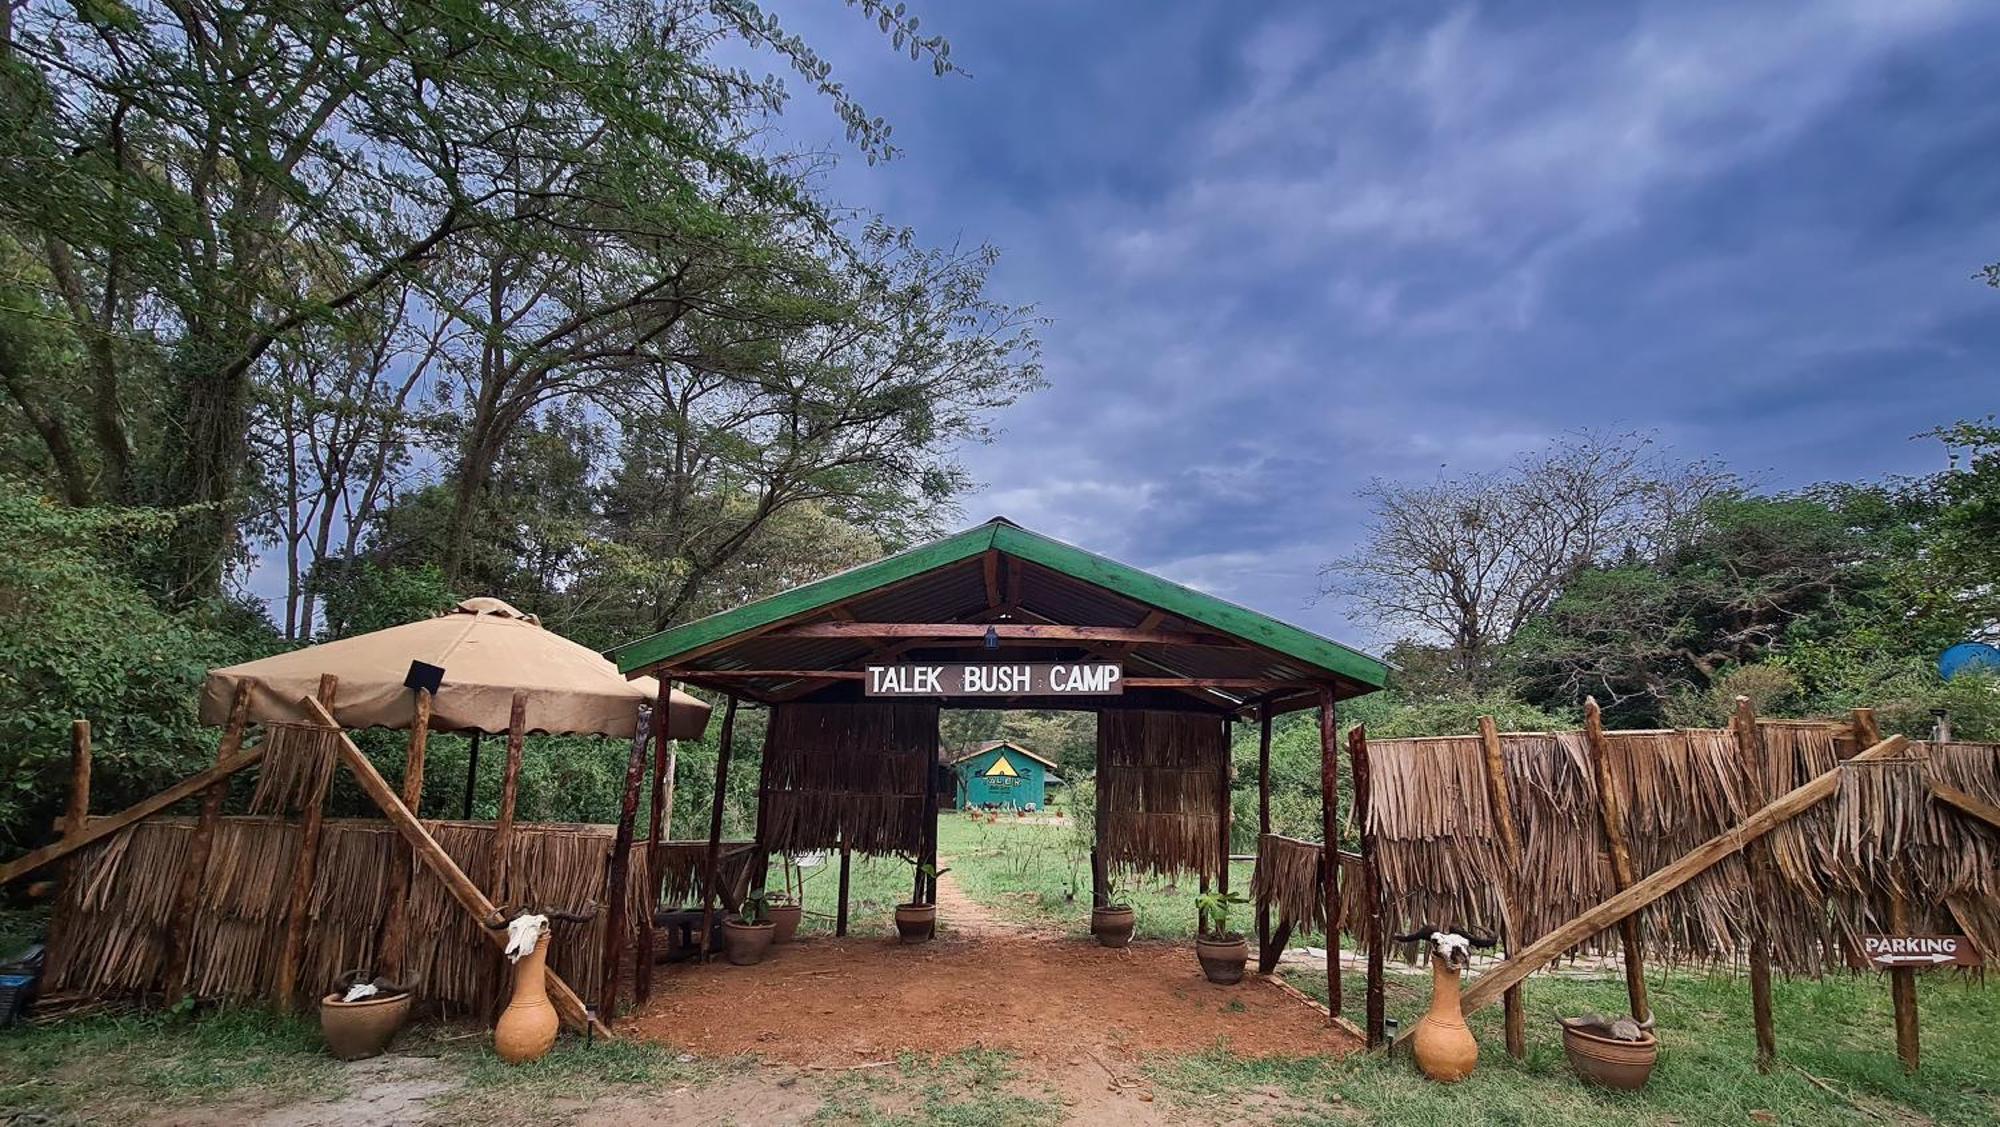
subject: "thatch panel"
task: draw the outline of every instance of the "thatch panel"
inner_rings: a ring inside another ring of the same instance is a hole
[[[337,762],[338,746],[345,734],[316,725],[273,723],[264,726],[263,739],[266,750],[256,773],[256,783],[250,799],[249,809],[252,814],[297,813],[323,792]]]
[[[1273,834],[1260,836],[1256,864],[1252,879],[1253,902],[1275,905],[1280,921],[1287,921],[1300,930],[1325,931],[1325,896],[1321,876],[1322,844]]]
[[[1106,863],[1165,875],[1191,873],[1212,878],[1217,875],[1223,850],[1222,791],[1228,744],[1222,719],[1195,713],[1107,709],[1099,713],[1097,734],[1101,767],[1096,781],[1097,799],[1104,816]]]
[[[662,905],[692,905],[701,903],[708,845],[705,841],[662,842],[656,863]],[[756,856],[755,842],[722,842],[718,853],[719,883],[732,901],[739,902],[748,889]]]
[[[836,848],[844,839],[852,850],[867,854],[916,854],[922,839],[924,788],[937,755],[938,709],[934,703],[863,703],[829,705],[793,703],[772,708],[764,748],[765,786],[760,795],[766,848],[774,851],[797,852]]]
[[[1516,876],[1521,914],[1519,943],[1532,942],[1610,895],[1611,884],[1604,860],[1605,847],[1597,801],[1597,784],[1587,751],[1581,742],[1545,733],[1503,734],[1502,753],[1516,826],[1521,838],[1523,864]],[[1578,949],[1599,949],[1603,937],[1593,937]]]
[[[1369,748],[1370,790],[1369,829],[1373,831],[1383,888],[1385,926],[1396,933],[1422,922],[1499,930],[1501,918],[1495,883],[1502,871],[1498,837],[1486,791],[1483,746],[1477,737],[1371,741]]]

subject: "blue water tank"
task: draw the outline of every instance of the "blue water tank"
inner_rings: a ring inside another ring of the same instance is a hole
[[[1940,675],[1947,680],[1966,669],[1984,669],[2000,671],[2000,648],[1986,643],[1966,642],[1951,646],[1941,654],[1938,663]]]

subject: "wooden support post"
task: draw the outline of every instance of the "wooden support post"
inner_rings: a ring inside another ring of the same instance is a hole
[[[640,787],[644,776],[649,733],[643,729],[635,732],[629,750],[620,814],[608,867],[607,908],[602,977],[598,985],[599,1015],[607,1022],[615,1017],[620,973],[626,934],[623,922],[627,909],[627,893]],[[639,952],[640,959],[651,959],[652,952]]]
[[[937,898],[938,843],[940,807],[938,800],[936,726],[931,725],[932,738],[926,741],[924,771],[924,845],[923,860],[930,871],[923,875],[920,903],[935,906]],[[933,917],[931,932],[934,937],[936,924]]]
[[[1766,804],[1741,822],[1692,849],[1678,859],[1554,929],[1481,976],[1462,994],[1462,1012],[1467,1016],[1492,1003],[1508,988],[1555,960],[1572,947],[1674,891],[1795,816],[1836,793],[1840,768],[1835,767]],[[1909,745],[1903,736],[1894,736],[1870,746],[1847,762],[1868,762],[1900,755]]]
[[[393,852],[387,890],[387,908],[377,944],[376,974],[394,981],[402,981],[408,946],[408,902],[413,876],[414,857],[407,845],[399,842]],[[420,815],[426,752],[433,699],[429,689],[419,688],[415,690],[413,719],[408,740],[401,795],[403,803],[415,815]]]
[[[468,821],[472,819],[478,769],[479,751],[483,733],[478,729],[473,729],[470,738],[461,818]]]
[[[339,730],[330,712],[308,697],[300,703],[321,724],[335,731],[339,761],[346,765],[365,794],[373,801],[412,849],[420,863],[430,870],[459,904],[481,924],[497,918],[495,907],[423,826],[344,731]],[[575,1030],[592,1029],[599,1038],[612,1039],[610,1029],[601,1021],[593,1022],[576,992],[552,969],[546,972],[548,995],[562,1020]],[[504,950],[507,940],[505,929],[480,928],[497,951]],[[261,756],[261,748],[245,754],[254,759]]]
[[[1596,777],[1600,818],[1607,842],[1614,891],[1622,892],[1632,886],[1635,880],[1616,783],[1612,769],[1599,705],[1592,696],[1585,702],[1585,729]],[[1650,1017],[1639,923],[1636,915],[1626,915],[1619,922],[1629,1006],[1633,1017],[1642,1023]]]
[[[299,975],[303,972],[311,892],[315,877],[324,821],[324,805],[334,769],[334,756],[329,756],[312,784],[302,811],[290,888],[281,958],[277,970],[274,991],[279,1006],[286,1011],[296,1008]],[[332,674],[321,674],[317,702],[331,715],[338,688],[338,678]]]
[[[525,712],[528,694],[517,690],[512,697],[503,776],[496,821],[491,846],[491,897],[499,904],[511,904],[510,883],[513,836],[518,796],[518,786],[523,756],[526,721]]]
[[[661,678],[659,695],[648,715],[653,745],[654,767],[648,838],[646,900],[638,920],[636,946],[639,952],[652,952],[654,945],[654,913],[659,909],[663,875],[663,842],[667,839],[666,824],[671,817],[674,768],[674,746],[670,737],[669,710],[672,697],[671,683]],[[649,956],[640,958],[635,972],[635,996],[637,1005],[648,1003],[652,992],[655,960]]]
[[[767,887],[770,852],[767,844],[768,806],[766,799],[772,780],[772,757],[760,754],[758,767],[757,802],[753,825],[754,850],[751,873],[750,888],[757,893],[763,893]]]
[[[836,937],[843,937],[847,934],[850,878],[851,848],[844,832],[840,844],[840,862],[838,882],[838,901],[836,915]]]
[[[714,919],[715,901],[719,894],[720,875],[719,856],[727,778],[733,750],[733,732],[738,699],[733,695],[728,697],[720,735],[703,880],[703,920],[699,951],[703,959],[710,953]],[[761,850],[753,856],[762,857]]]
[[[1267,702],[1259,708],[1258,786],[1259,865],[1265,840],[1271,833],[1270,782],[1269,772],[1271,751],[1272,719],[1270,706]],[[1257,947],[1259,973],[1269,975],[1275,969],[1278,953],[1272,946],[1272,918],[1269,900],[1260,896],[1256,908]]]
[[[1747,847],[1744,854],[1752,903],[1748,921],[1748,961],[1758,1071],[1768,1073],[1775,1063],[1776,1050],[1772,992],[1772,943],[1763,913],[1775,888],[1774,865],[1768,841],[1758,841]],[[1767,779],[1764,747],[1752,704],[1748,696],[1737,696],[1732,723],[1741,766],[1746,782],[1746,804],[1754,810],[1767,802]]]
[[[1385,1040],[1385,984],[1384,961],[1386,943],[1377,842],[1369,821],[1372,785],[1364,727],[1358,725],[1349,733],[1348,746],[1351,775],[1353,779],[1355,818],[1359,829],[1363,896],[1368,918],[1367,980],[1365,990],[1365,1035],[1368,1048],[1378,1048]]]
[[[1093,907],[1108,907],[1108,872],[1111,862],[1106,847],[1109,822],[1108,799],[1106,789],[1106,764],[1105,725],[1101,710],[1098,717],[1093,784]]]
[[[1506,871],[1498,888],[1503,915],[1505,947],[1510,952],[1523,942],[1518,882],[1522,878],[1523,850],[1514,815],[1501,741],[1496,722],[1491,716],[1480,716],[1478,724],[1483,748],[1488,797],[1500,835]],[[1504,1033],[1507,1052],[1517,1059],[1525,1059],[1525,1017],[1520,985],[1516,985],[1504,993]]]
[[[1910,967],[1893,967],[1889,973],[1897,1050],[1906,1073],[1917,1073],[1920,1063],[1920,1044],[1915,969]],[[1896,865],[1888,895],[1888,928],[1891,933],[1901,935],[1913,934],[1917,930],[1906,886],[1907,865]],[[1879,727],[1872,708],[1858,708],[1853,711],[1853,724],[1858,742],[1864,745],[1876,744],[1880,739]]]
[[[1323,843],[1321,864],[1326,914],[1326,964],[1330,1017],[1337,1022],[1343,1009],[1340,957],[1341,904],[1339,879],[1338,818],[1339,792],[1338,763],[1339,749],[1334,687],[1326,685],[1319,688]]]
[[[1232,734],[1230,722],[1225,720],[1219,769],[1217,810],[1218,824],[1217,858],[1218,868],[1217,892],[1226,898],[1229,893],[1231,880],[1230,865],[1233,820],[1233,806],[1232,783],[1233,768]]]
[[[92,735],[90,722],[86,719],[73,720],[71,733],[70,784],[67,805],[61,828],[62,836],[67,837],[79,833],[88,821],[91,791],[92,751]]]

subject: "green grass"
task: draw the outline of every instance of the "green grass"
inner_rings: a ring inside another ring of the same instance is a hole
[[[311,1095],[337,1094],[341,1087],[337,1063],[325,1055],[316,1023],[254,1009],[226,1009],[199,1019],[169,1014],[80,1019],[47,1027],[20,1027],[0,1034],[0,1109],[12,1114],[73,1112],[88,1105],[96,1114],[141,1118],[152,1108],[202,1104],[231,1093],[252,1090],[274,1103]]]
[[[867,857],[853,856],[850,869],[849,912],[850,935],[892,934],[894,908],[910,899],[914,875],[913,867],[897,857]],[[837,909],[839,854],[828,852],[822,865],[804,872],[804,903],[806,912],[801,924],[801,933],[831,935],[835,929],[835,914]],[[767,889],[781,892],[785,884],[775,861],[767,878]]]
[[[904,1053],[891,1072],[848,1073],[828,1083],[823,1092],[825,1101],[812,1122],[875,1127],[1035,1127],[1062,1120],[1062,1109],[1056,1097],[1046,1091],[1024,1094],[1031,1081],[1015,1069],[1011,1055],[991,1050],[973,1049],[936,1058]]]
[[[1649,995],[1659,1018],[1661,1061],[1647,1089],[1630,1095],[1587,1088],[1567,1069],[1554,1016],[1625,1008],[1622,980],[1531,979],[1525,992],[1530,1053],[1519,1063],[1504,1054],[1498,1006],[1470,1019],[1482,1050],[1478,1072],[1456,1086],[1428,1082],[1403,1056],[1245,1060],[1220,1051],[1150,1060],[1147,1074],[1174,1101],[1197,1109],[1264,1090],[1283,1094],[1267,1116],[1274,1123],[1307,1124],[1346,1120],[1358,1111],[1386,1123],[1459,1127],[1464,1124],[1745,1123],[1820,1124],[1886,1121],[1986,1124],[2000,1121],[2000,1056],[1989,1035],[2000,1015],[2000,999],[1988,988],[1941,976],[1920,989],[1925,1069],[1916,1077],[1905,1076],[1895,1055],[1886,984],[1872,976],[1778,983],[1773,991],[1781,1064],[1766,1076],[1754,1069],[1747,984],[1740,978],[1677,972],[1652,975]],[[1394,975],[1389,982],[1389,1014],[1411,1024],[1427,1005],[1428,985],[1423,977]],[[1324,975],[1290,970],[1286,979],[1324,1001]],[[1361,1019],[1359,983],[1348,984],[1346,1017]]]

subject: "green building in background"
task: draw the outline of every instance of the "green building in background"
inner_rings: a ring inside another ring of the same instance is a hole
[[[952,763],[957,779],[955,805],[956,809],[995,807],[1022,809],[1031,806],[1038,810],[1047,808],[1049,787],[1062,785],[1063,781],[1055,773],[1056,763],[1012,741],[998,740],[982,744],[960,755]]]

